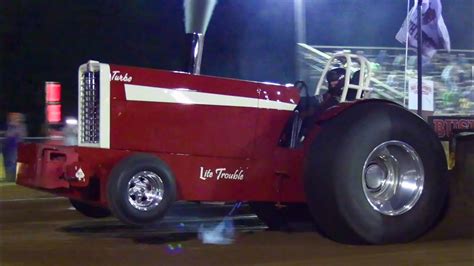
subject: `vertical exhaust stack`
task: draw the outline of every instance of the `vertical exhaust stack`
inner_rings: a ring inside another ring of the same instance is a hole
[[[200,69],[202,57],[204,41],[204,36],[213,12],[213,10],[218,0],[184,0],[185,22],[185,30],[186,34],[185,55],[186,61],[185,66],[185,71],[194,74],[200,74]]]
[[[186,62],[185,71],[194,74],[200,74],[200,69],[202,58],[204,39],[204,33],[191,32],[193,33],[186,33],[185,40],[185,53],[188,54],[186,58]]]

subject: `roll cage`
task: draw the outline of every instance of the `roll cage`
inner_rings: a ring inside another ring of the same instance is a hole
[[[370,63],[366,58],[360,55],[343,52],[339,52],[332,55],[327,62],[323,70],[313,96],[308,95],[308,89],[305,82],[299,81],[295,82],[295,87],[299,88],[306,95],[301,98],[299,103],[295,109],[291,119],[285,128],[280,139],[280,146],[292,148],[296,148],[304,139],[305,130],[309,129],[313,123],[322,112],[338,103],[360,99],[367,98],[369,93],[363,93],[370,91],[369,87],[371,75]],[[326,79],[327,72],[336,67],[345,69],[344,84],[340,98],[332,100],[332,103],[324,102],[320,96],[328,90]]]
[[[320,78],[315,90],[315,95],[319,95],[328,89],[325,81],[327,72],[336,67],[344,68],[346,72],[342,94],[339,102],[349,101],[368,97],[368,93],[364,93],[365,91],[369,92],[369,89],[371,73],[370,62],[364,57],[360,55],[347,53],[348,52],[339,52],[334,54],[333,54],[327,62],[323,70]],[[347,96],[355,93],[355,97],[349,97]],[[350,90],[354,90],[354,92],[350,94]]]

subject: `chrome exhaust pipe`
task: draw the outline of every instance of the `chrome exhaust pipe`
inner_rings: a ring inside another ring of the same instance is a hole
[[[185,68],[188,73],[199,75],[200,73],[204,41],[204,33],[191,32],[193,33],[187,33],[185,37],[185,49],[186,53],[190,53],[186,57],[186,63]]]
[[[184,5],[185,31],[186,35],[185,38],[185,64],[184,68],[186,72],[193,74],[199,75],[201,71],[201,65],[204,41],[204,37],[215,6],[217,4],[217,0],[184,0],[183,7]]]

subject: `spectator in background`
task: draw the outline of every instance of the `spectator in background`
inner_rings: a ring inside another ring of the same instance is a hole
[[[7,127],[4,140],[2,147],[2,152],[3,154],[6,179],[7,182],[14,182],[16,177],[16,173],[17,151],[18,145],[26,136],[26,127],[24,123],[24,116],[20,113],[9,113],[7,119]]]
[[[468,84],[466,84],[470,79],[471,66],[468,62],[466,58],[465,54],[459,54],[457,60],[457,64],[459,69],[457,74],[458,76],[459,85],[462,87],[466,86]]]
[[[375,62],[379,64],[381,66],[381,70],[384,71],[386,70],[386,67],[388,55],[386,50],[380,50],[375,59]]]
[[[78,127],[77,123],[78,123],[77,119],[71,117],[67,117],[65,122],[66,122],[64,127],[63,129],[64,145],[69,146],[73,146],[77,145],[78,141]]]
[[[388,86],[395,88],[400,88],[400,84],[399,79],[404,77],[400,77],[397,75],[397,71],[393,71],[393,70],[387,75],[386,82]]]
[[[457,58],[455,54],[449,54],[449,60],[447,65],[446,65],[441,73],[441,78],[443,82],[445,87],[445,91],[442,96],[445,108],[445,111],[449,112],[454,113],[459,110],[459,101],[461,98],[459,86],[459,80],[460,66],[458,65]]]
[[[405,58],[403,54],[398,54],[400,55],[395,56],[393,61],[392,64],[393,68],[396,70],[400,71],[404,71],[405,62]]]
[[[450,53],[449,62],[443,70],[441,74],[441,78],[445,84],[446,88],[451,91],[457,91],[458,87],[457,84],[459,80],[459,67],[456,61],[456,55]]]

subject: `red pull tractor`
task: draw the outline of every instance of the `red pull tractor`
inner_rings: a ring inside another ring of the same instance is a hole
[[[124,223],[142,225],[158,222],[176,200],[191,201],[207,201],[248,202],[271,229],[282,229],[295,218],[305,216],[326,236],[339,242],[380,244],[411,241],[427,232],[440,218],[447,194],[446,160],[441,144],[432,129],[421,118],[397,104],[385,100],[369,99],[370,68],[365,58],[347,54],[337,54],[329,60],[315,91],[318,96],[310,95],[303,83],[287,86],[174,72],[113,65],[91,61],[79,68],[79,124],[78,145],[73,147],[42,144],[25,144],[20,147],[18,184],[68,197],[77,210],[90,217],[105,217],[111,213]]]

